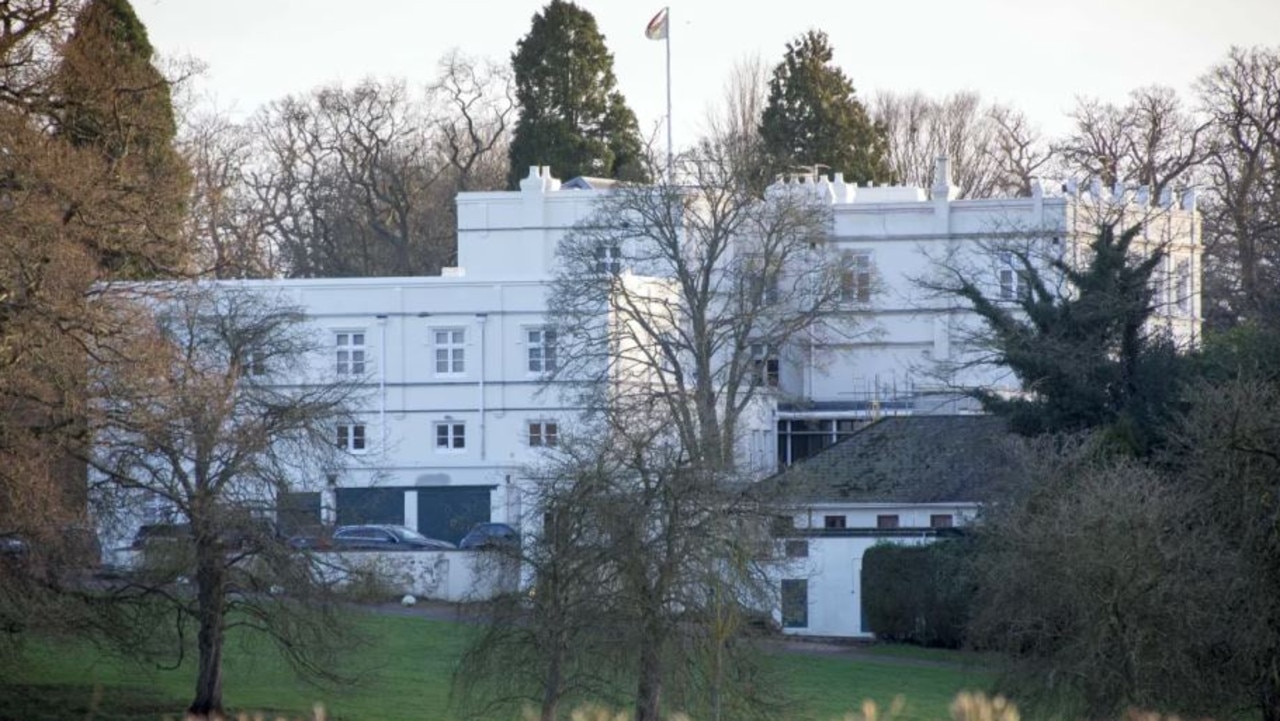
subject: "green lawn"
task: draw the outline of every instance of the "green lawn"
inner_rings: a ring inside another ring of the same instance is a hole
[[[470,630],[466,625],[401,616],[366,616],[360,620],[372,642],[349,652],[354,665],[366,669],[360,681],[340,687],[317,687],[297,679],[273,653],[253,644],[233,643],[226,654],[225,702],[232,708],[304,714],[319,700],[337,721],[430,721],[451,719],[447,709],[449,678]],[[118,721],[152,720],[181,711],[189,700],[193,662],[171,671],[146,668],[102,654],[84,642],[65,640],[30,644],[21,662],[2,670],[0,685],[0,721],[36,721],[73,718]],[[910,667],[888,658],[883,661],[781,653],[774,658],[793,698],[802,700],[786,721],[832,721],[860,707],[863,698],[872,698],[886,711],[894,697],[901,694],[907,703],[900,717],[904,721],[947,718],[947,704],[958,689],[986,687],[992,675],[975,669]]]

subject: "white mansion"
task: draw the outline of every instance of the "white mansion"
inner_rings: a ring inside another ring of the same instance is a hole
[[[577,415],[545,381],[559,361],[555,336],[546,327],[546,301],[559,241],[611,190],[584,178],[561,184],[546,168],[532,168],[517,191],[464,193],[457,196],[458,266],[437,277],[321,279],[227,282],[238,289],[266,288],[305,309],[309,319],[330,341],[328,356],[312,361],[336,374],[358,376],[369,384],[368,402],[353,422],[334,429],[341,445],[352,454],[350,467],[327,477],[311,479],[282,505],[336,523],[369,522],[404,524],[431,536],[456,541],[475,521],[520,521],[521,474]],[[882,415],[971,413],[954,388],[977,384],[1015,389],[1014,379],[994,368],[936,372],[966,358],[966,326],[974,317],[950,300],[922,290],[920,283],[943,261],[977,275],[995,298],[1016,298],[1020,275],[995,249],[1002,242],[1024,242],[1062,253],[1076,252],[1094,235],[1099,207],[1133,222],[1145,220],[1144,233],[1152,242],[1169,242],[1168,264],[1161,275],[1159,322],[1183,342],[1194,343],[1199,329],[1200,236],[1194,197],[1151,199],[1141,190],[1037,187],[1032,197],[957,200],[943,158],[933,187],[854,187],[839,179],[803,180],[804,190],[831,202],[831,241],[853,258],[852,292],[874,333],[835,348],[781,349],[776,362],[776,391],[767,395],[771,419],[747,430],[752,465],[769,471],[810,456]],[[830,622],[820,632],[856,636],[862,628]]]

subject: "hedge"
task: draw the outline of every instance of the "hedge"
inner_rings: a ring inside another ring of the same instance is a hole
[[[967,568],[972,546],[971,540],[961,538],[944,540],[924,545],[880,544],[865,552],[862,565],[863,609],[869,627],[879,639],[930,646],[960,647],[964,640],[964,630],[973,596],[973,584]]]

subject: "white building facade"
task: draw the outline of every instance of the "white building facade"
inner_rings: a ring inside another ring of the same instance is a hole
[[[229,288],[270,291],[301,307],[330,350],[312,361],[320,369],[361,381],[368,391],[356,417],[335,427],[335,439],[349,454],[349,466],[303,482],[281,506],[324,523],[401,523],[430,536],[457,541],[475,522],[521,520],[521,487],[528,468],[571,427],[579,413],[547,379],[562,361],[546,316],[548,288],[555,269],[557,244],[611,191],[580,180],[561,185],[546,168],[534,168],[516,191],[464,193],[457,197],[458,265],[438,277],[281,280],[228,283]],[[946,258],[958,258],[985,276],[994,298],[1017,294],[1017,270],[990,256],[995,243],[1026,241],[1072,253],[1097,230],[1089,209],[1104,206],[1131,220],[1144,219],[1151,242],[1167,242],[1170,254],[1158,320],[1188,344],[1199,334],[1200,228],[1192,197],[1153,203],[1139,191],[1039,191],[1029,198],[956,200],[942,160],[934,188],[852,187],[838,179],[806,183],[806,190],[832,203],[832,241],[849,259],[848,291],[865,326],[876,331],[853,342],[814,340],[805,347],[780,349],[777,388],[746,432],[756,434],[753,463],[771,469],[808,457],[884,414],[964,411],[953,390],[931,375],[934,363],[963,357],[963,328],[973,315],[918,285]],[[1014,380],[996,369],[950,381],[955,385],[982,384],[1014,388]],[[839,561],[811,556],[822,577],[839,577]],[[836,634],[837,627],[822,621],[815,632]]]

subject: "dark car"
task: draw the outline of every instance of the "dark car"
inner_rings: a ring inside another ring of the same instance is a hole
[[[25,558],[30,552],[30,544],[25,538],[18,534],[14,533],[12,534],[0,534],[0,557],[11,558]]]
[[[520,540],[519,533],[510,525],[503,523],[484,522],[476,524],[461,540],[458,547],[464,549],[510,548],[519,546]]]
[[[190,542],[192,536],[190,524],[164,523],[158,524],[147,524],[139,527],[130,545],[133,550],[144,550],[156,543]]]
[[[458,548],[450,542],[427,537],[402,525],[377,525],[358,525],[340,526],[334,532],[331,538],[331,547],[335,550],[450,550]]]

